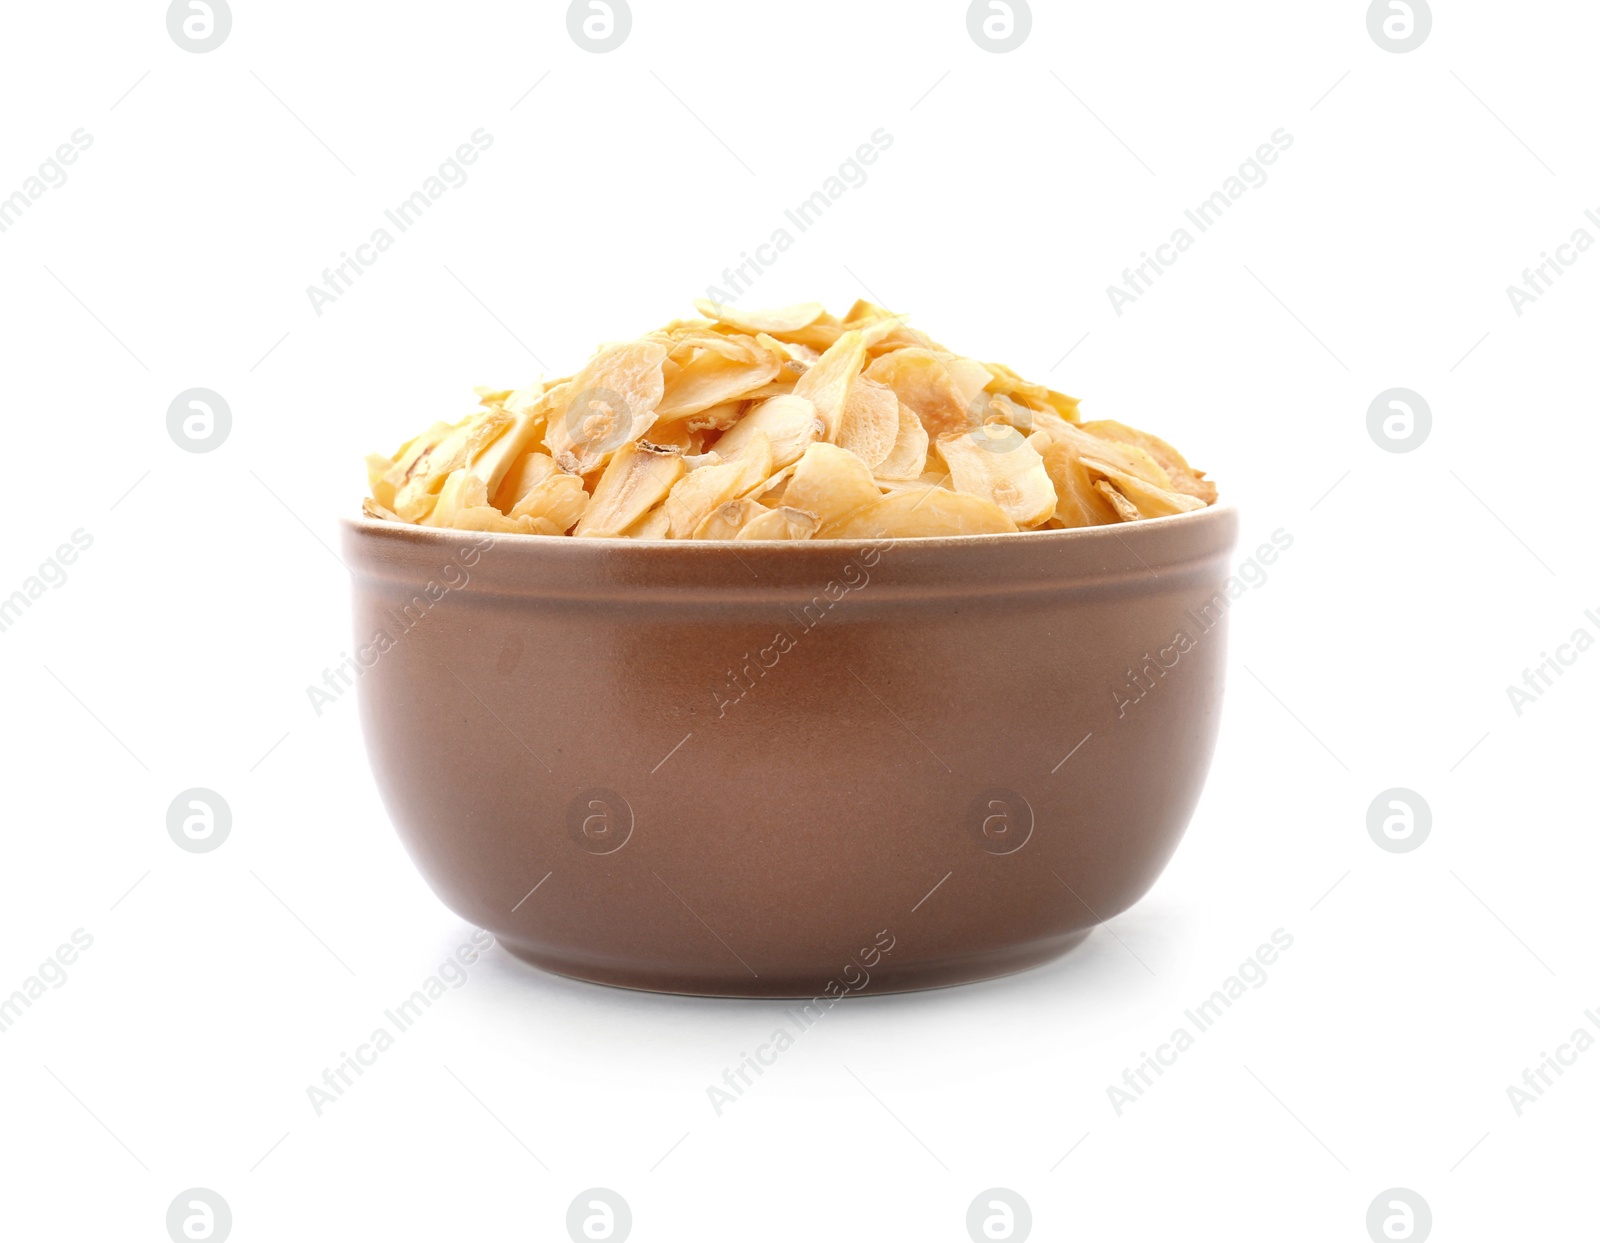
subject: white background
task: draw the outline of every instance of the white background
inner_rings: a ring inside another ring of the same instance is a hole
[[[562,1239],[568,1202],[593,1185],[627,1198],[637,1240],[964,1239],[967,1204],[996,1185],[1029,1201],[1036,1238],[1365,1240],[1368,1203],[1397,1185],[1428,1200],[1438,1240],[1573,1237],[1591,1219],[1600,1051],[1586,1054],[1518,1117],[1505,1090],[1600,1008],[1593,902],[1594,651],[1518,716],[1505,691],[1600,608],[1593,544],[1597,252],[1518,317],[1505,289],[1599,210],[1595,5],[1436,3],[1431,36],[1411,54],[1385,52],[1367,34],[1364,3],[1036,4],[1031,37],[1007,55],[976,47],[961,3],[635,4],[631,37],[608,55],[576,47],[560,4],[364,5],[236,2],[229,40],[206,55],[175,47],[160,4],[10,5],[0,45],[0,195],[11,193],[80,126],[94,144],[0,239],[6,518],[0,596],[15,590],[79,527],[94,544],[0,639],[7,833],[0,882],[0,993],[10,993],[79,927],[95,944],[0,1040],[0,1218],[6,1238],[159,1240],[174,1195],[206,1186],[232,1205],[234,1239]],[[719,1118],[704,1089],[773,1030],[783,1005],[645,996],[547,977],[495,950],[321,1118],[304,1092],[470,934],[415,875],[377,802],[351,696],[315,714],[305,692],[349,648],[348,577],[330,550],[365,486],[360,457],[472,406],[471,388],[569,372],[598,344],[680,315],[881,126],[894,144],[739,303],[877,297],[955,348],[1003,362],[1180,445],[1244,512],[1240,558],[1281,527],[1294,545],[1234,608],[1228,710],[1210,783],[1179,854],[1147,899],[1055,965],[984,985],[851,1003],[811,1031]],[[494,139],[470,175],[319,317],[305,291],[480,126]],[[1278,927],[1295,943],[1248,996],[1120,1117],[1105,1092]],[[1120,317],[1105,292],[1280,127],[1294,142],[1256,187]],[[166,836],[166,805],[188,786],[212,787],[232,805],[233,834],[215,854],[185,854]],[[167,403],[195,385],[224,394],[235,423],[221,449],[190,455],[166,435]],[[1434,427],[1416,452],[1384,453],[1365,430],[1372,397],[1400,385],[1426,397]],[[1365,829],[1369,802],[1398,785],[1427,799],[1434,829],[1414,853],[1380,851]]]

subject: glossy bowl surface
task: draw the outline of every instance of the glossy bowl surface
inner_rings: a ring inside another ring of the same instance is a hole
[[[370,761],[390,816],[422,873],[444,902],[529,962],[581,980],[685,994],[817,998],[942,986],[1013,972],[1051,959],[1145,894],[1171,855],[1198,801],[1214,745],[1222,693],[1229,565],[1239,519],[1229,506],[1172,517],[1077,530],[889,542],[636,542],[439,531],[361,519],[344,523],[344,555],[353,572],[359,696]]]

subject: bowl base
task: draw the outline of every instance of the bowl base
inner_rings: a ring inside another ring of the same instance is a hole
[[[571,979],[638,991],[702,997],[789,999],[830,1004],[833,997],[900,993],[948,987],[1018,973],[1054,960],[1084,941],[1092,929],[1084,928],[1049,938],[971,955],[895,963],[887,959],[872,969],[868,985],[852,991],[841,976],[837,983],[847,991],[830,995],[824,970],[801,975],[791,971],[754,974],[706,973],[681,968],[640,966],[636,963],[609,964],[561,954],[544,947],[498,938],[501,945],[516,957],[539,968]]]

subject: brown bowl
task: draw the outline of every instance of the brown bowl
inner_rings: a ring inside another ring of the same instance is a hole
[[[687,994],[818,998],[949,985],[1021,970],[1054,958],[1146,893],[1174,850],[1198,800],[1213,749],[1223,684],[1227,562],[1239,521],[1225,506],[1124,525],[1060,531],[878,542],[650,542],[439,531],[361,519],[344,523],[344,555],[353,572],[359,693],[369,755],[386,806],[417,866],[445,903],[524,959],[560,974],[614,985]]]

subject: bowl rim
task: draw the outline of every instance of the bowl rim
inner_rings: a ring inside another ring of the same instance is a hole
[[[1082,527],[944,536],[880,536],[795,540],[679,539],[641,539],[622,537],[575,537],[569,534],[556,536],[515,532],[489,532],[466,529],[431,527],[358,515],[340,514],[340,526],[357,537],[377,536],[426,545],[470,537],[490,540],[508,547],[590,546],[602,550],[619,548],[732,549],[768,551],[777,548],[841,549],[886,542],[920,548],[979,548],[1000,543],[1005,546],[1114,538],[1121,541],[1123,532],[1144,528],[1152,531],[1237,520],[1240,510],[1235,503],[1218,501],[1197,510],[1133,521]]]

